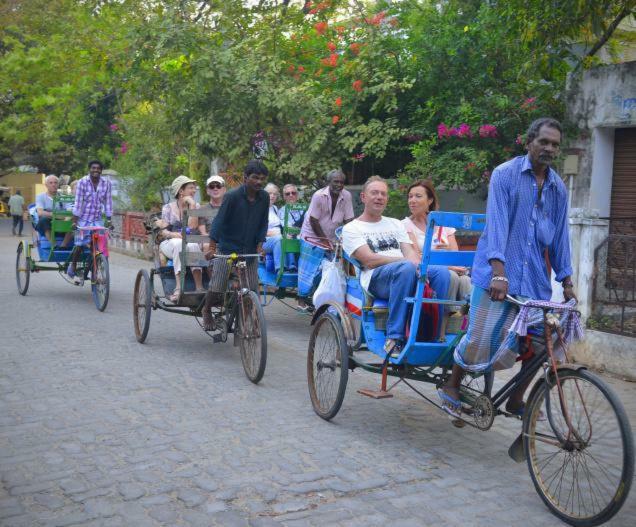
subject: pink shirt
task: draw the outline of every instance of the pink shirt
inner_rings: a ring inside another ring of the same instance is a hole
[[[344,189],[340,192],[332,217],[332,201],[328,186],[315,192],[312,197],[310,205],[304,219],[300,235],[301,239],[305,240],[309,237],[308,243],[316,243],[317,234],[314,231],[309,220],[312,217],[318,220],[325,235],[332,241],[336,241],[335,231],[339,226],[343,225],[345,220],[350,220],[354,218],[353,206],[351,193]]]

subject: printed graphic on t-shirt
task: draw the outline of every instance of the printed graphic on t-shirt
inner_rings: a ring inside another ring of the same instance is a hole
[[[396,237],[394,232],[380,232],[376,233],[366,233],[366,243],[373,253],[385,252],[394,249],[400,250],[400,245]]]

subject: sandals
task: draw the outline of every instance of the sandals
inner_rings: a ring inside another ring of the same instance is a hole
[[[166,297],[169,302],[177,304],[181,295],[181,291],[179,290],[175,290],[173,293]]]
[[[389,338],[390,339],[386,339],[385,344],[383,349],[385,353],[389,356],[394,357],[398,357],[402,350],[402,341],[397,339],[393,339]]]
[[[441,406],[442,410],[443,410],[451,416],[457,418],[461,418],[461,401],[453,398],[445,392],[442,388],[438,388],[437,392],[442,402]]]
[[[210,311],[204,309],[202,319],[203,317],[203,327],[204,331],[209,332],[214,331],[215,327],[214,320]]]

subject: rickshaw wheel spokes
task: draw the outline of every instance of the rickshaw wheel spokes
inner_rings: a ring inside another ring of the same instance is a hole
[[[150,279],[146,270],[140,270],[136,276],[133,298],[133,316],[135,335],[138,342],[143,343],[146,338],[148,333],[152,306],[152,295]]]
[[[267,351],[267,344],[266,325],[262,307],[255,292],[251,291],[244,296],[238,306],[238,324],[240,353],[245,373],[249,380],[256,384],[262,379],[266,367]]]
[[[109,268],[108,261],[103,254],[97,254],[95,258],[95,263],[92,270],[92,292],[94,301],[96,306],[99,311],[105,311],[109,297]]]
[[[16,281],[19,294],[23,296],[27,293],[30,281],[31,259],[26,256],[25,248],[23,243],[20,243],[17,248],[16,265]]]
[[[308,352],[307,365],[308,382],[311,401],[315,411],[322,419],[329,420],[337,414],[342,404],[348,379],[348,364],[349,356],[343,330],[339,319],[326,311],[318,319],[311,334]]]
[[[556,383],[541,386],[528,403],[523,425],[525,454],[535,488],[545,503],[557,517],[573,525],[595,526],[606,522],[621,508],[629,492],[634,472],[634,448],[630,425],[621,402],[607,385],[596,376],[586,371],[562,370],[558,372],[565,406],[561,401]],[[566,413],[573,428],[567,424]]]

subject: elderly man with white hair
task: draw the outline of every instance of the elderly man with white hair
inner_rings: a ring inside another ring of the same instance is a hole
[[[48,238],[53,246],[56,241],[51,239],[51,224],[54,204],[53,199],[57,193],[59,181],[57,176],[50,174],[45,179],[44,183],[47,191],[36,196],[36,201],[35,201],[38,220],[35,228],[40,234]],[[63,210],[62,204],[58,202],[57,206],[59,210]]]
[[[278,200],[280,196],[279,188],[274,183],[268,183],[265,187],[265,191],[269,194],[270,202],[268,217],[268,226],[266,236],[266,240],[263,246],[263,251],[267,254],[272,254],[275,271],[277,274],[280,270],[281,260],[282,223],[279,214],[279,209],[275,204]],[[296,266],[293,254],[287,254],[286,268],[294,270]]]

